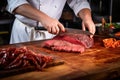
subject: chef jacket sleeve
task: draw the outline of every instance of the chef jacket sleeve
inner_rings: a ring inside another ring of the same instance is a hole
[[[72,8],[76,16],[78,16],[78,12],[83,9],[86,8],[90,9],[91,11],[89,3],[88,4],[87,0],[67,0],[68,5]]]
[[[12,12],[18,7],[23,4],[27,4],[25,3],[30,4],[25,0],[7,0],[8,4],[6,8],[10,13],[14,13]]]
[[[30,3],[26,0],[7,0],[8,2],[8,4],[6,8],[8,12],[12,13],[13,14],[14,14],[13,11],[18,7],[21,5],[25,4],[29,4]],[[15,14],[15,17],[20,21],[25,24],[31,26],[36,26],[36,21],[23,16],[18,14]]]

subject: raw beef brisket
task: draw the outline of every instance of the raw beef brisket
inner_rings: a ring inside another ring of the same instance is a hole
[[[87,35],[83,34],[76,34],[69,33],[65,34],[60,34],[54,37],[54,38],[43,42],[42,46],[45,47],[49,48],[53,50],[61,51],[72,52],[80,52],[81,53],[85,51],[85,48],[89,48],[93,46],[94,40],[93,42],[93,38],[91,38]]]
[[[61,34],[57,36],[56,36],[52,39],[63,40],[64,40],[73,44],[76,44],[85,46],[85,48],[89,48],[92,47],[93,43],[93,39],[88,36],[84,34],[75,34],[70,33],[66,34]]]

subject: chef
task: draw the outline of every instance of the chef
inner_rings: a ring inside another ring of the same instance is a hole
[[[66,2],[68,3],[68,4],[73,10],[77,17],[81,18],[82,20],[82,29],[85,30],[86,30],[86,28],[92,33],[94,34],[95,32],[95,26],[92,20],[91,16],[91,12],[89,4],[87,1],[88,0],[7,0],[8,4],[7,6],[7,10],[11,13],[15,15],[16,18],[15,18],[12,29],[10,41],[10,44],[24,42],[32,41],[37,40],[49,39],[52,38],[61,31],[61,32],[65,32],[65,29],[63,25],[59,22],[59,18],[60,18],[64,7]],[[37,28],[41,27],[40,28],[44,27],[46,30],[47,31],[40,29],[35,29]]]

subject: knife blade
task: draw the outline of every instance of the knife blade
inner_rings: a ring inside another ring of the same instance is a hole
[[[65,32],[61,32],[58,34],[62,34],[71,33],[80,34],[93,35],[93,34],[88,31],[84,31],[79,29],[68,28],[64,28],[67,30]]]
[[[80,34],[93,35],[93,34],[88,31],[84,31],[79,29],[69,28],[65,28],[65,32],[61,32],[60,30],[59,34],[63,34],[70,33]],[[48,30],[43,27],[35,27],[35,30]]]

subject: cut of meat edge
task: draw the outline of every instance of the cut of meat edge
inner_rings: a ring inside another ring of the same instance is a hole
[[[83,45],[73,44],[69,42],[61,40],[47,40],[49,41],[45,41],[42,46],[42,47],[46,47],[51,49],[54,50],[60,51],[73,52],[80,52],[81,53],[85,51],[85,47]]]

